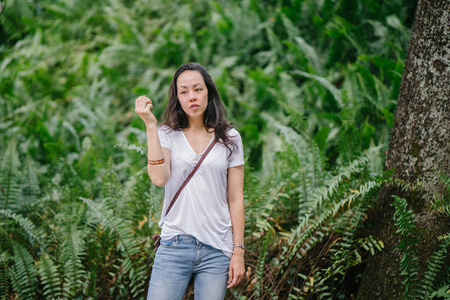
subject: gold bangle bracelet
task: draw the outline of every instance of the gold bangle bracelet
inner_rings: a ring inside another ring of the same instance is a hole
[[[160,160],[148,160],[148,164],[151,165],[159,165],[164,163],[164,158]]]

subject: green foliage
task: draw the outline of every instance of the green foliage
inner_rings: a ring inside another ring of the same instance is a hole
[[[231,297],[244,299],[329,297],[342,298],[349,295],[340,288],[351,273],[370,256],[382,250],[383,243],[370,236],[362,239],[358,232],[366,230],[365,218],[381,185],[388,181],[389,174],[382,175],[383,162],[394,114],[412,19],[415,1],[286,1],[146,1],[49,1],[8,0],[0,19],[0,298],[95,299],[138,299],[144,297],[153,258],[149,237],[157,231],[163,191],[150,184],[145,167],[145,136],[143,124],[133,111],[135,97],[145,94],[152,98],[158,118],[162,115],[171,77],[178,66],[187,61],[198,61],[208,68],[216,82],[230,119],[243,136],[247,161],[245,191],[248,276],[245,283],[231,292]],[[438,283],[439,259],[446,255],[443,245],[430,260],[426,296],[442,295],[446,283]],[[448,198],[435,198],[434,206],[448,214]]]
[[[412,295],[418,292],[418,285],[417,281],[418,271],[418,264],[416,256],[417,246],[419,242],[415,232],[415,217],[413,211],[407,209],[407,204],[406,200],[394,195],[394,201],[392,205],[395,207],[394,220],[396,221],[397,233],[400,233],[402,239],[397,248],[402,250],[403,254],[400,263],[400,275],[404,277],[403,283],[405,287],[405,298],[412,298]]]
[[[444,187],[444,191],[445,192],[440,195],[437,193],[432,194],[433,199],[432,200],[432,208],[445,214],[450,217],[450,175],[443,174],[439,172],[436,172],[437,175]]]
[[[1,162],[0,185],[2,187],[1,192],[1,196],[0,207],[5,210],[11,208],[16,208],[17,204],[13,202],[13,199],[18,199],[20,194],[20,184],[19,186],[20,175],[19,170],[21,166],[16,152],[17,142],[12,139],[5,152]]]
[[[62,287],[60,281],[61,275],[56,264],[51,257],[47,253],[43,253],[39,261],[39,265],[37,266],[39,275],[43,286],[43,295],[45,298],[52,299],[62,298]]]
[[[9,39],[19,39],[22,34],[26,33],[29,29],[33,13],[33,5],[30,0],[10,0],[6,1],[0,1],[0,23],[2,26],[4,31],[9,35]]]
[[[3,220],[5,225],[7,224],[12,227],[8,228],[10,229],[18,225],[20,229],[17,233],[25,233],[31,245],[32,245],[36,242],[40,242],[38,238],[38,234],[34,225],[31,220],[27,218],[17,214],[10,210],[0,210],[0,215],[3,216]],[[12,220],[14,222],[8,222]],[[1,232],[4,233],[6,232]]]
[[[427,264],[427,269],[424,276],[422,283],[421,297],[427,298],[431,298],[431,300],[434,296],[445,297],[449,298],[448,291],[450,291],[449,284],[449,278],[448,274],[449,270],[448,266],[444,266],[444,259],[448,256],[447,252],[450,245],[450,239],[447,234],[447,238],[443,239],[440,245],[438,250],[431,255],[429,260]],[[440,273],[441,274],[444,267],[447,271],[443,281],[437,279]],[[447,292],[447,296],[443,293],[439,293],[439,291]]]
[[[400,263],[400,274],[403,278],[403,284],[405,288],[405,299],[432,299],[436,296],[441,297],[447,297],[444,292],[448,291],[448,267],[443,265],[447,256],[447,252],[450,245],[450,241],[448,233],[437,238],[442,241],[438,248],[429,258],[426,270],[421,281],[419,281],[418,266],[416,253],[418,249],[419,240],[415,225],[416,218],[412,210],[409,210],[406,200],[394,195],[394,201],[392,205],[395,207],[394,219],[396,222],[397,232],[401,234],[402,239],[397,248],[403,251]],[[447,275],[440,279],[439,275],[447,272]],[[445,179],[449,178],[446,176],[441,176]]]
[[[269,247],[269,239],[270,241],[269,235],[266,235],[263,242],[260,254],[258,260],[255,272],[256,272],[255,276],[256,282],[254,289],[253,294],[256,298],[260,298],[262,293],[261,292],[264,287],[262,283],[263,283],[264,272],[265,266],[265,262],[268,252],[267,254],[267,250]]]
[[[302,126],[303,122],[297,111],[291,107],[285,106],[292,114],[289,119],[293,127],[284,125],[267,114],[263,115],[280,133],[282,146],[274,161],[275,166],[274,173],[262,181],[250,177],[248,185],[258,188],[248,190],[247,214],[252,230],[250,239],[258,254],[253,260],[255,269],[248,281],[254,292],[252,297],[259,298],[271,297],[290,298],[315,296],[323,297],[340,294],[339,288],[349,270],[362,263],[367,252],[373,255],[384,247],[383,243],[372,238],[357,238],[357,231],[362,229],[366,211],[371,207],[382,184],[388,180],[389,174],[382,177],[373,172],[380,168],[373,169],[371,164],[380,154],[380,147],[373,147],[356,160],[332,173],[326,170],[327,166],[324,156],[313,139],[306,132]],[[267,240],[274,246],[267,249]],[[266,270],[262,278],[262,270]]]
[[[34,264],[34,259],[26,248],[19,244],[13,243],[14,263],[9,270],[11,281],[14,289],[18,294],[19,298],[24,299],[28,299],[33,298],[36,294],[36,287],[37,280],[36,273],[36,268]]]

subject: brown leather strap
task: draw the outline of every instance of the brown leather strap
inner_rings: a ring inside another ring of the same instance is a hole
[[[203,161],[216,143],[216,141],[215,139],[205,151],[201,158],[198,162],[194,168],[185,180],[177,192],[174,196],[165,214],[165,216],[168,214],[175,202],[178,197],[183,189],[187,184],[193,176],[200,166]]]

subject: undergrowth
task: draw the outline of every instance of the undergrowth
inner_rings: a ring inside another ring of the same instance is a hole
[[[415,1],[277,1],[127,1],[120,0],[96,1],[38,1],[16,0],[7,2],[0,19],[0,291],[0,299],[144,299],[154,256],[150,237],[158,230],[163,190],[151,185],[145,167],[145,133],[143,124],[133,111],[135,97],[146,93],[155,103],[154,113],[159,119],[163,110],[171,77],[178,66],[189,61],[197,61],[207,67],[216,82],[230,119],[243,137],[246,161],[245,189],[247,274],[243,284],[227,293],[229,299],[346,299],[358,289],[348,287],[349,277],[356,283],[364,262],[383,250],[383,242],[373,237],[360,235],[366,228],[366,214],[373,207],[380,187],[390,180],[390,172],[382,172],[399,89]],[[442,245],[430,259],[430,266],[424,282],[417,284],[414,261],[414,216],[403,211],[401,199],[396,199],[398,210],[397,225],[407,242],[401,246],[405,256],[403,267],[408,293],[442,298],[450,284],[436,275],[450,270],[439,262],[448,249],[448,234],[441,237]],[[432,206],[443,213],[449,213],[448,198],[435,197]]]

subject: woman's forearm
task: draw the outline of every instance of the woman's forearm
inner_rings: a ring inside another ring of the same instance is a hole
[[[244,203],[243,199],[237,199],[230,201],[229,206],[230,204],[230,212],[231,220],[233,231],[233,241],[236,245],[236,243],[240,244],[244,244],[245,219],[244,207]]]
[[[156,161],[164,159],[164,163],[155,165],[147,164],[147,168],[149,176],[153,183],[157,186],[165,186],[169,178],[170,174],[170,151],[164,148],[164,150],[161,146],[157,130],[156,124],[154,125],[148,125],[146,130],[148,151],[147,156],[149,161]]]
[[[135,111],[146,125],[146,131],[148,150],[147,157],[149,161],[147,168],[149,176],[153,183],[158,186],[164,186],[167,182],[170,175],[170,152],[167,148],[162,149],[159,138],[157,128],[157,120],[151,111],[153,104],[149,97],[143,96],[138,97],[135,101]],[[164,158],[164,163],[151,164],[150,161],[160,161]]]
[[[243,190],[244,166],[231,167],[228,171],[228,198],[233,234],[233,244],[244,244],[245,219]],[[228,284],[227,288],[235,287],[241,281],[245,274],[244,249],[236,245],[233,250],[233,254],[230,263],[228,277]]]
[[[243,188],[244,174],[244,165],[241,166],[233,167],[228,170],[228,197],[230,213],[231,220],[233,233],[233,240],[234,244],[244,244],[245,219],[244,204]]]

